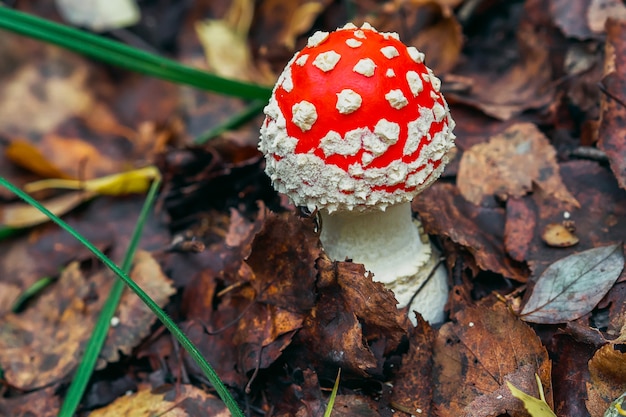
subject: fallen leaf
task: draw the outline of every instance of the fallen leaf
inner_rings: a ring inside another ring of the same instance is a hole
[[[5,155],[10,161],[19,166],[45,178],[53,178],[70,179],[75,178],[66,173],[48,160],[38,149],[27,141],[18,139],[13,141],[5,148]]]
[[[254,11],[253,0],[234,0],[226,16],[222,20],[210,19],[196,23],[196,31],[205,51],[206,58],[210,69],[220,76],[247,81],[251,81],[261,84],[272,84],[275,80],[274,74],[265,72],[260,68],[255,67],[253,61],[247,38]]]
[[[480,269],[496,272],[506,277],[522,282],[527,281],[527,271],[506,254],[504,249],[505,211],[499,207],[482,207],[469,202],[461,196],[458,188],[451,184],[439,182],[426,189],[413,200],[412,207],[419,214],[425,229],[428,233],[446,236],[469,251]]]
[[[0,226],[20,229],[34,226],[50,221],[47,215],[43,213],[33,206],[26,203],[14,203],[0,208]],[[80,191],[65,194],[40,202],[44,207],[60,218],[82,203],[91,199],[97,195],[93,192],[84,192]]]
[[[411,329],[409,336],[409,351],[403,356],[401,365],[392,383],[393,387],[391,403],[392,408],[413,415],[428,417],[433,416],[432,405],[433,386],[432,381],[432,369],[433,365],[432,352],[435,334],[432,328],[422,319],[418,319],[417,325]]]
[[[139,297],[127,288],[121,298],[115,316],[116,324],[109,329],[106,341],[100,353],[96,369],[103,369],[107,363],[116,362],[120,359],[120,354],[130,355],[132,351],[145,337],[149,335],[152,327],[157,321],[156,316]],[[165,306],[170,298],[176,291],[172,285],[172,281],[165,276],[159,265],[149,252],[139,250],[135,255],[130,275],[135,282],[150,296],[155,303],[161,307]]]
[[[617,417],[621,416],[626,415],[626,393],[624,393],[614,401],[611,404],[605,413],[603,417]]]
[[[543,398],[538,398],[531,396],[520,390],[508,381],[507,380],[507,385],[514,396],[522,401],[526,409],[532,417],[557,417],[548,405]],[[540,378],[536,375],[541,397],[543,397],[543,389]]]
[[[4,377],[9,384],[20,389],[29,390],[48,385],[66,378],[76,367],[114,279],[108,272],[102,270],[88,277],[81,271],[78,263],[74,262],[65,269],[55,285],[50,286],[30,307],[20,314],[6,314],[0,324],[0,365],[5,373]],[[145,311],[138,317],[129,318],[125,315],[138,303],[127,300],[134,298],[134,294],[125,293],[119,306],[128,306],[119,312],[124,314],[123,318],[128,327],[122,326],[120,335],[114,335],[119,331],[114,327],[109,331],[113,342],[124,339],[121,348],[126,352],[140,341],[139,334],[144,335],[154,321],[154,316],[145,312],[147,308],[141,304],[137,311]],[[130,275],[140,286],[146,288],[148,294],[162,306],[172,292],[167,279],[161,274],[138,275]],[[109,346],[109,359],[115,359],[119,353],[112,351],[121,346]],[[134,336],[123,335],[124,332],[139,333]],[[157,284],[165,279],[161,286]],[[162,290],[166,294],[159,294]]]
[[[47,417],[57,417],[59,412],[61,403],[59,396],[54,394],[58,387],[54,386],[31,392],[12,398],[0,397],[0,415],[7,416],[15,416],[24,417],[28,416]]]
[[[551,223],[546,225],[542,233],[542,240],[548,245],[554,247],[568,247],[573,246],[579,243],[579,238],[569,229],[562,224],[558,223]]]
[[[88,69],[80,59],[59,54],[51,46],[45,49],[44,54],[48,59],[38,66],[38,62],[34,60],[18,69],[10,79],[5,79],[0,88],[0,125],[4,134],[13,134],[27,137],[31,134],[48,134],[64,121],[71,117],[88,113],[94,101],[88,83]],[[58,74],[63,67],[62,74]]]
[[[626,143],[623,139],[626,132],[626,125],[624,121],[626,117],[626,66],[626,22],[613,19],[608,19],[607,24],[607,34],[605,66],[605,74],[601,82],[606,94],[602,94],[601,105],[601,114],[600,125],[598,129],[598,148],[604,151],[609,159],[611,168],[621,188],[626,190]]]
[[[624,335],[619,339],[603,346],[596,352],[588,364],[590,375],[590,380],[587,384],[587,399],[586,404],[591,417],[602,417],[604,413],[613,401],[626,391],[626,345]]]
[[[620,188],[609,168],[593,161],[573,160],[560,165],[560,171],[565,185],[580,203],[580,208],[571,208],[566,204],[538,191],[519,199],[510,199],[507,203],[506,237],[507,247],[515,247],[515,258],[527,262],[532,272],[531,281],[537,280],[549,265],[569,255],[589,249],[614,244],[622,240],[626,232],[626,192]],[[565,221],[573,224],[580,241],[576,246],[567,248],[555,248],[545,245],[541,239],[541,232],[549,223],[561,223]],[[622,279],[626,278],[626,273],[622,273]]]
[[[462,195],[469,201],[479,205],[488,197],[498,196],[506,200],[509,196],[520,197],[531,191],[535,184],[550,196],[578,207],[579,203],[562,183],[556,158],[556,152],[546,137],[531,123],[519,123],[510,127],[500,134],[494,136],[486,143],[475,145],[463,153],[457,176],[457,183]]]
[[[426,16],[422,16],[423,21],[432,21],[433,23],[418,30],[416,36],[410,40],[404,41],[408,44],[413,45],[426,55],[426,64],[437,74],[442,75],[452,70],[458,62],[460,57],[464,41],[462,28],[456,17],[453,13],[446,13],[446,6],[438,4],[442,2],[428,1],[423,5]],[[418,9],[414,5],[411,9]]]
[[[202,415],[216,417],[230,417],[231,415],[221,399],[195,386],[183,384],[172,386],[168,385],[153,389],[149,386],[144,385],[136,392],[119,398],[107,406],[93,411],[89,415],[93,417],[115,417],[119,416],[136,417],[154,416],[159,415],[177,417],[194,417]]]
[[[473,417],[495,416],[506,413],[513,417],[527,416],[524,405],[512,395],[505,383],[510,382],[525,392],[538,396],[535,374],[539,376],[545,388],[546,402],[552,407],[551,365],[547,352],[535,332],[526,324],[513,315],[503,303],[490,299],[484,301],[482,306],[473,306],[459,312],[454,323],[447,323],[440,329],[434,345],[434,378],[433,385],[437,416],[444,417],[462,416]]]
[[[140,12],[135,0],[91,0],[86,2],[73,0],[56,0],[55,4],[64,19],[74,26],[84,26],[94,31],[99,32],[117,29],[137,24],[140,19]]]
[[[35,192],[48,189],[63,189],[82,190],[102,195],[113,195],[115,196],[136,193],[146,193],[153,180],[160,178],[160,174],[157,168],[153,166],[146,167],[107,176],[84,181],[65,179],[51,179],[38,181],[29,183],[24,186],[24,190],[29,193]]]
[[[543,108],[553,101],[554,90],[550,60],[550,54],[545,45],[545,40],[541,36],[543,32],[536,31],[532,22],[524,20],[518,25],[517,38],[519,43],[517,53],[520,58],[517,62],[508,64],[503,74],[501,69],[491,69],[485,68],[485,55],[483,51],[474,58],[477,62],[472,65],[466,64],[456,69],[459,75],[472,79],[471,89],[468,93],[452,92],[446,94],[447,101],[462,103],[477,108],[486,114],[501,120],[508,120],[526,110]]]
[[[593,309],[613,285],[624,268],[624,256],[621,244],[595,248],[572,255],[557,261],[547,268],[535,284],[529,298],[520,313],[520,317],[526,321],[545,324],[556,324],[575,320]]]

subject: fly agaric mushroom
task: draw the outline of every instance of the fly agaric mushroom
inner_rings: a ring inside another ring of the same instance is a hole
[[[288,195],[295,204],[317,210],[321,218],[321,242],[329,258],[342,261],[348,259],[364,264],[377,280],[393,291],[400,306],[419,311],[426,320],[435,323],[443,321],[448,291],[446,270],[441,265],[430,278],[433,267],[433,249],[411,214],[410,201],[440,176],[449,159],[447,153],[454,145],[453,122],[446,102],[440,91],[440,81],[423,62],[425,56],[413,47],[406,47],[395,33],[381,33],[366,23],[359,28],[350,23],[332,33],[317,32],[309,38],[307,46],[293,57],[280,76],[265,111],[266,117],[262,126],[259,148],[265,155],[267,173],[277,191]]]

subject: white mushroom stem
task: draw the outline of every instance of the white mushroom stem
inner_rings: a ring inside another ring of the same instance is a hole
[[[331,259],[341,261],[348,259],[365,265],[366,269],[374,274],[374,280],[378,281],[394,292],[400,308],[404,307],[414,298],[409,308],[411,321],[416,322],[412,310],[417,310],[430,324],[441,323],[444,319],[444,308],[448,295],[447,274],[444,266],[440,265],[429,280],[428,277],[437,263],[438,254],[433,254],[433,249],[427,237],[420,232],[420,224],[412,219],[410,203],[404,203],[388,207],[386,211],[351,212],[341,211],[330,213],[321,210],[321,242],[327,254]],[[420,288],[428,278],[426,284]]]

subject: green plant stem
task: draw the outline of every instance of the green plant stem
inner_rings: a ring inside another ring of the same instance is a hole
[[[85,350],[85,353],[80,364],[75,373],[59,413],[59,417],[70,417],[74,415],[81,401],[98,359],[100,353],[105,343],[109,328],[118,306],[125,287],[124,281],[117,279],[113,284],[106,302],[103,307]],[[156,179],[151,185],[134,230],[127,250],[121,268],[124,273],[129,274],[145,222],[155,201],[160,184],[160,179]]]
[[[115,273],[154,313],[163,324],[174,336],[201,369],[229,410],[234,417],[245,417],[211,365],[205,360],[199,350],[186,336],[177,326],[173,321],[139,286],[113,262],[97,248],[65,222],[48,210],[37,201],[2,177],[0,177],[0,184],[26,202],[39,210],[80,242],[99,260]]]
[[[249,99],[259,99],[268,100],[271,94],[271,88],[264,86],[237,81],[220,77],[203,71],[179,64],[178,62],[143,51],[112,40],[40,18],[4,7],[0,7],[0,28],[26,36],[44,41],[114,65],[174,82],[189,85],[222,94]]]

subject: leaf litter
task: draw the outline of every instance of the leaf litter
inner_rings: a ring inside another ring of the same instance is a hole
[[[623,3],[606,0],[482,2],[469,0],[390,2],[355,1],[352,10],[337,2],[200,2],[159,7],[139,6],[154,26],[142,22],[123,33],[124,38],[204,69],[221,66],[203,50],[218,38],[199,40],[195,26],[208,19],[223,31],[241,29],[236,42],[246,58],[229,58],[230,76],[270,82],[314,30],[331,30],[351,20],[398,32],[403,40],[427,52],[426,62],[436,69],[457,124],[458,150],[442,179],[415,199],[411,207],[444,253],[451,286],[447,320],[439,329],[421,321],[412,328],[390,292],[373,282],[361,264],[329,261],[320,248],[314,216],[304,214],[272,190],[256,147],[260,117],[204,146],[193,146],[193,138],[245,108],[247,103],[114,70],[50,46],[2,33],[0,49],[6,58],[0,66],[0,109],[0,175],[21,186],[36,180],[65,178],[85,181],[155,164],[165,179],[160,201],[146,228],[138,274],[214,366],[248,416],[317,416],[324,412],[339,367],[343,372],[332,415],[390,416],[395,415],[526,416],[523,402],[513,396],[507,383],[538,399],[535,373],[540,377],[548,404],[557,416],[600,416],[625,389],[622,369],[626,290],[622,243],[626,230],[626,194],[624,190],[623,103]],[[54,225],[42,225],[0,242],[0,311],[2,380],[0,414],[56,415],[95,316],[113,278]],[[117,313],[119,318],[81,405],[80,414],[171,411],[183,415],[219,415],[225,410],[195,364],[137,301],[128,298]],[[135,196],[100,196],[73,207],[67,215],[69,222],[115,260],[121,259],[142,201]],[[44,276],[57,280],[14,314],[9,309],[21,293]],[[53,16],[44,3],[32,2],[19,7],[41,16]],[[597,261],[571,274],[562,274],[591,253]],[[0,215],[16,202],[4,189],[0,194]],[[62,191],[41,190],[38,199],[72,198]]]

